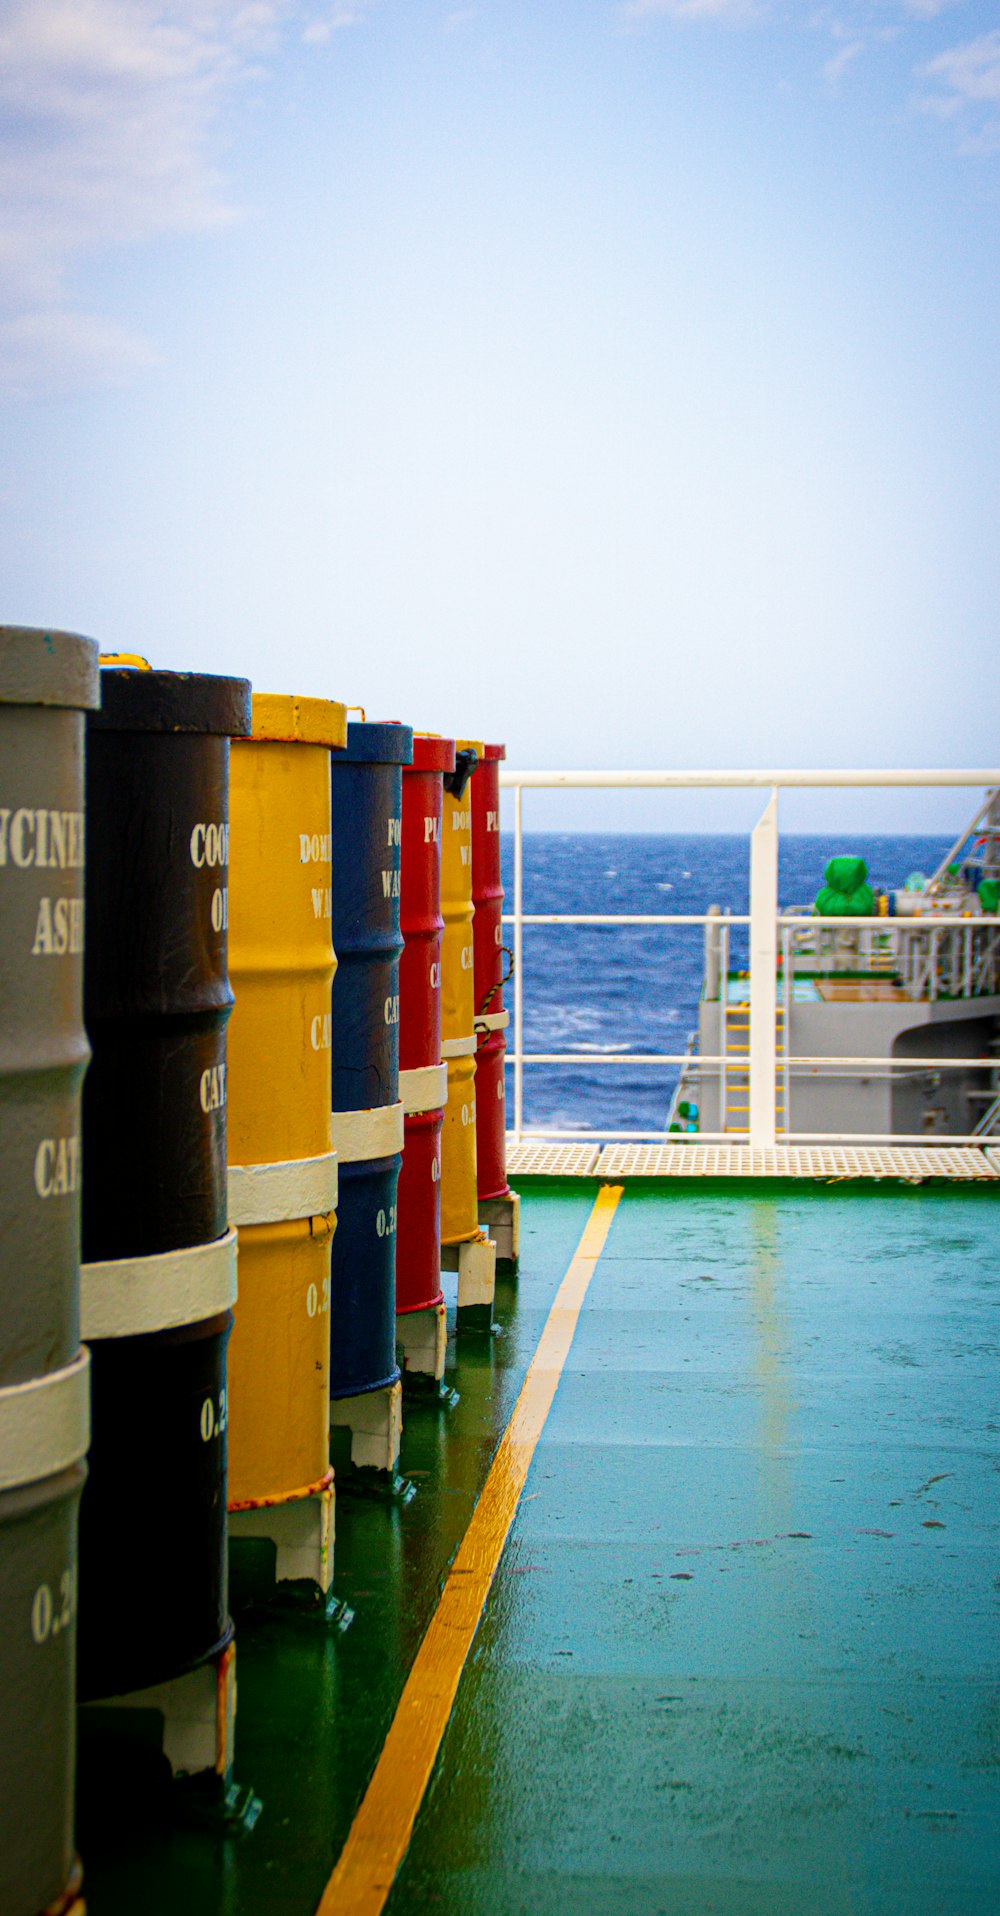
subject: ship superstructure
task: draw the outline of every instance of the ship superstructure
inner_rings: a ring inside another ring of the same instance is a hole
[[[963,1140],[993,1134],[1000,1120],[1000,921],[1000,794],[993,789],[931,877],[914,873],[905,886],[873,898],[862,867],[857,883],[868,891],[868,911],[851,911],[852,895],[827,884],[815,904],[783,912],[778,933],[775,1030],[777,1132],[802,1138],[849,1137]],[[700,1131],[739,1134],[748,1129],[751,972],[732,963],[730,923],[719,907],[705,926],[705,967],[698,1026],[698,1052],[720,1062],[686,1069],[682,1098],[697,1098]],[[831,864],[862,865],[860,860],[833,860]]]

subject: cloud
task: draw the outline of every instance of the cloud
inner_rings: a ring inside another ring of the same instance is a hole
[[[761,18],[765,11],[764,0],[627,0],[622,10],[627,18],[663,17],[684,21],[711,21],[740,24]]]
[[[995,151],[1000,144],[1000,29],[995,29],[979,37],[946,50],[920,68],[920,78],[931,83],[934,90],[920,99],[919,105],[925,110],[960,123],[962,130],[961,146],[968,151]]]
[[[211,139],[224,101],[278,44],[289,0],[4,0],[0,0],[0,383],[0,389],[20,396],[82,380],[118,379],[151,362],[152,348],[95,316],[74,310],[67,283],[75,263],[104,248],[145,242],[161,234],[202,232],[233,218],[221,178],[211,159]]]
[[[864,50],[865,43],[861,40],[854,40],[846,43],[825,62],[823,70],[825,80],[831,89],[835,90],[848,67]]]
[[[90,315],[52,307],[0,320],[0,391],[14,399],[31,399],[43,390],[48,395],[122,383],[157,363],[158,355],[145,339]]]
[[[938,56],[923,68],[924,75],[940,83],[954,108],[973,102],[1000,103],[1000,29],[995,29],[981,37],[948,50]]]
[[[337,32],[361,24],[371,10],[374,0],[338,0],[327,12],[310,20],[302,32],[302,40],[307,44],[327,44]]]
[[[961,0],[902,0],[904,10],[920,18],[931,19],[935,18],[949,7],[957,4],[961,4]]]

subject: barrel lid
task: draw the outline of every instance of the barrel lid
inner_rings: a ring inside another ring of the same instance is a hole
[[[506,759],[506,745],[485,743],[481,756],[487,761],[502,761]]]
[[[413,770],[451,772],[455,767],[455,740],[434,734],[413,733]]]
[[[246,679],[203,674],[107,666],[101,669],[101,709],[90,721],[91,726],[103,730],[247,736],[251,729],[251,686]]]
[[[410,726],[387,722],[366,722],[352,721],[348,724],[346,749],[333,762],[336,766],[345,763],[382,763],[410,765],[413,757],[413,732]]]
[[[0,629],[0,703],[35,705],[92,711],[100,704],[100,689],[98,681],[98,644],[91,639],[67,632],[2,625]]]
[[[487,748],[482,741],[472,738],[457,738],[456,743],[457,751],[474,751],[477,756],[477,761],[482,759],[487,754]]]
[[[345,746],[347,735],[346,707],[339,702],[313,697],[300,697],[296,695],[259,693],[255,691],[252,698],[252,737],[256,740],[275,742],[295,742],[339,748]]]

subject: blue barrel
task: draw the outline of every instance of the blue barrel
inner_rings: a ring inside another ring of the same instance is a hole
[[[403,946],[400,919],[402,765],[412,763],[413,729],[395,724],[350,723],[346,748],[332,755],[332,934],[338,964],[332,991],[332,1109],[353,1112],[396,1103],[398,1097],[399,961]]]
[[[395,1229],[403,1124],[398,1085],[399,988],[402,767],[412,762],[413,735],[410,727],[392,724],[351,723],[345,750],[332,755],[333,941],[338,960],[331,1001],[331,1077],[334,1141],[341,1159],[338,1228],[333,1241],[331,1305],[331,1398],[350,1397],[394,1383],[399,1375],[395,1354]]]
[[[396,1209],[401,1152],[385,1158],[340,1164],[338,1172],[338,1217],[334,1243],[331,1312],[331,1396],[335,1398],[354,1396],[394,1383],[400,1375],[396,1361],[395,1280]]]

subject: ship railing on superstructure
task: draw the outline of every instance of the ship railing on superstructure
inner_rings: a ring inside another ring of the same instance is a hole
[[[689,1032],[683,1062],[671,1096],[666,1119],[666,1130],[668,1135],[676,1129],[686,1128],[680,1122],[681,1116],[680,1107],[688,1098],[695,1102],[698,1079],[698,1058],[697,1053],[698,1033],[696,1029]]]
[[[956,867],[960,875],[968,874],[974,867],[978,881],[986,877],[1000,882],[1000,792],[996,788],[989,790],[973,817],[942,860],[927,884],[927,894],[932,897],[951,888]]]
[[[1000,929],[996,917],[968,912],[958,915],[943,903],[940,913],[921,909],[918,916],[821,919],[812,914],[812,908],[797,908],[783,917],[782,960],[798,975],[833,975],[853,972],[880,977],[897,984],[912,1000],[967,999],[1000,993]]]
[[[777,1142],[779,1103],[788,1112],[790,1079],[797,1072],[863,1073],[914,1069],[913,1058],[790,1055],[788,1009],[801,938],[828,939],[832,955],[855,935],[873,970],[895,971],[899,955],[907,996],[981,996],[997,984],[1000,917],[957,919],[954,912],[917,911],[888,918],[802,917],[801,912],[778,911],[778,795],[784,789],[992,788],[979,816],[985,816],[1000,782],[997,769],[712,771],[522,771],[501,765],[500,785],[514,792],[514,908],[503,919],[513,929],[514,1043],[508,1062],[514,1071],[514,1141],[600,1139],[606,1141],[683,1142],[683,1134],[661,1130],[624,1131],[600,1125],[563,1129],[526,1125],[524,1117],[524,1068],[537,1066],[691,1068],[691,1051],[679,1052],[526,1052],[524,1046],[524,932],[534,926],[704,927],[707,971],[717,963],[723,1005],[728,988],[731,928],[747,927],[749,948],[749,1051],[727,1055],[724,1014],[720,1020],[721,1052],[698,1057],[699,1067],[719,1069],[723,1124],[730,1074],[739,1074],[748,1088],[747,1126],[697,1134],[702,1142],[747,1142],[754,1149],[769,1149]],[[769,793],[768,803],[750,838],[750,911],[653,914],[524,912],[524,793],[529,790],[669,790],[706,789],[757,789]],[[781,1131],[783,1144],[926,1144],[926,1134]],[[997,1070],[994,1054],[970,1058],[934,1057],[934,1070]],[[973,1133],[947,1136],[948,1145],[981,1144],[990,1106]],[[782,993],[786,1008],[780,1043],[778,1009]]]

